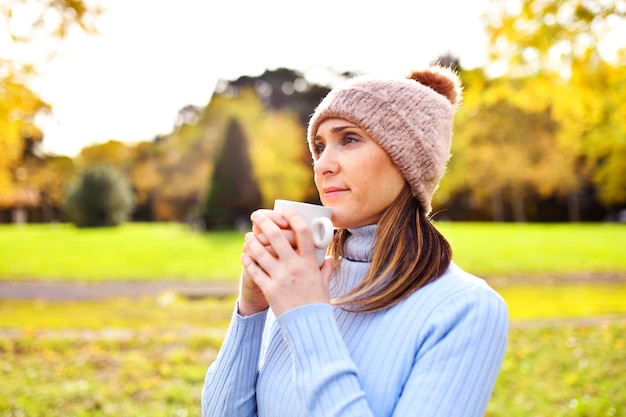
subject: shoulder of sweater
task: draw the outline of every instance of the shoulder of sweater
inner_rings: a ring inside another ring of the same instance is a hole
[[[476,291],[489,293],[499,297],[496,291],[482,278],[476,276],[462,269],[452,261],[450,265],[444,274],[431,284],[435,286],[439,285],[447,289],[450,295],[457,293],[461,293],[469,291]]]
[[[463,270],[452,262],[448,269],[443,275],[433,282],[418,290],[404,301],[408,304],[427,303],[431,314],[446,315],[453,315],[455,310],[463,311],[474,310],[479,310],[486,314],[507,317],[508,311],[506,304],[500,295],[484,280]]]

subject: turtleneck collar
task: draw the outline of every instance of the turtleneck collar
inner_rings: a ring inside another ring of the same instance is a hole
[[[371,262],[373,256],[374,238],[374,233],[376,229],[376,225],[374,224],[347,230],[351,233],[346,240],[343,252],[343,257],[354,262]]]

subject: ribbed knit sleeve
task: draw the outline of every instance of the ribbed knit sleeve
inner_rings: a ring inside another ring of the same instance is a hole
[[[289,311],[278,319],[283,336],[292,354],[296,388],[309,417],[350,416],[358,416],[362,417],[373,416],[357,378],[357,369],[351,358],[337,326],[332,307],[325,304],[312,304]]]
[[[256,385],[261,338],[266,318],[266,311],[247,317],[237,315],[238,304],[236,304],[234,313],[228,330],[216,360],[212,363],[207,372],[202,397],[202,417],[209,417],[252,417],[257,415],[256,406]]]

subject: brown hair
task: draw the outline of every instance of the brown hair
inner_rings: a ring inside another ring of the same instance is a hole
[[[384,309],[396,304],[420,288],[435,280],[443,274],[450,264],[452,255],[451,247],[443,235],[435,228],[430,219],[423,212],[417,199],[412,196],[410,188],[406,186],[395,200],[383,213],[378,223],[374,237],[373,258],[369,269],[362,281],[351,292],[339,299],[332,301],[351,311],[370,312]],[[335,260],[336,268],[339,264],[339,259],[343,254],[343,247],[349,233],[346,229],[338,230],[330,247],[330,254]]]

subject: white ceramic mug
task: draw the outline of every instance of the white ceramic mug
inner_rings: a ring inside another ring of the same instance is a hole
[[[300,214],[309,225],[311,229],[316,250],[316,254],[318,266],[321,266],[325,257],[327,249],[332,240],[334,232],[334,227],[331,220],[332,209],[319,205],[293,201],[288,200],[276,199],[274,206],[274,210],[280,212],[287,208],[291,209]]]

